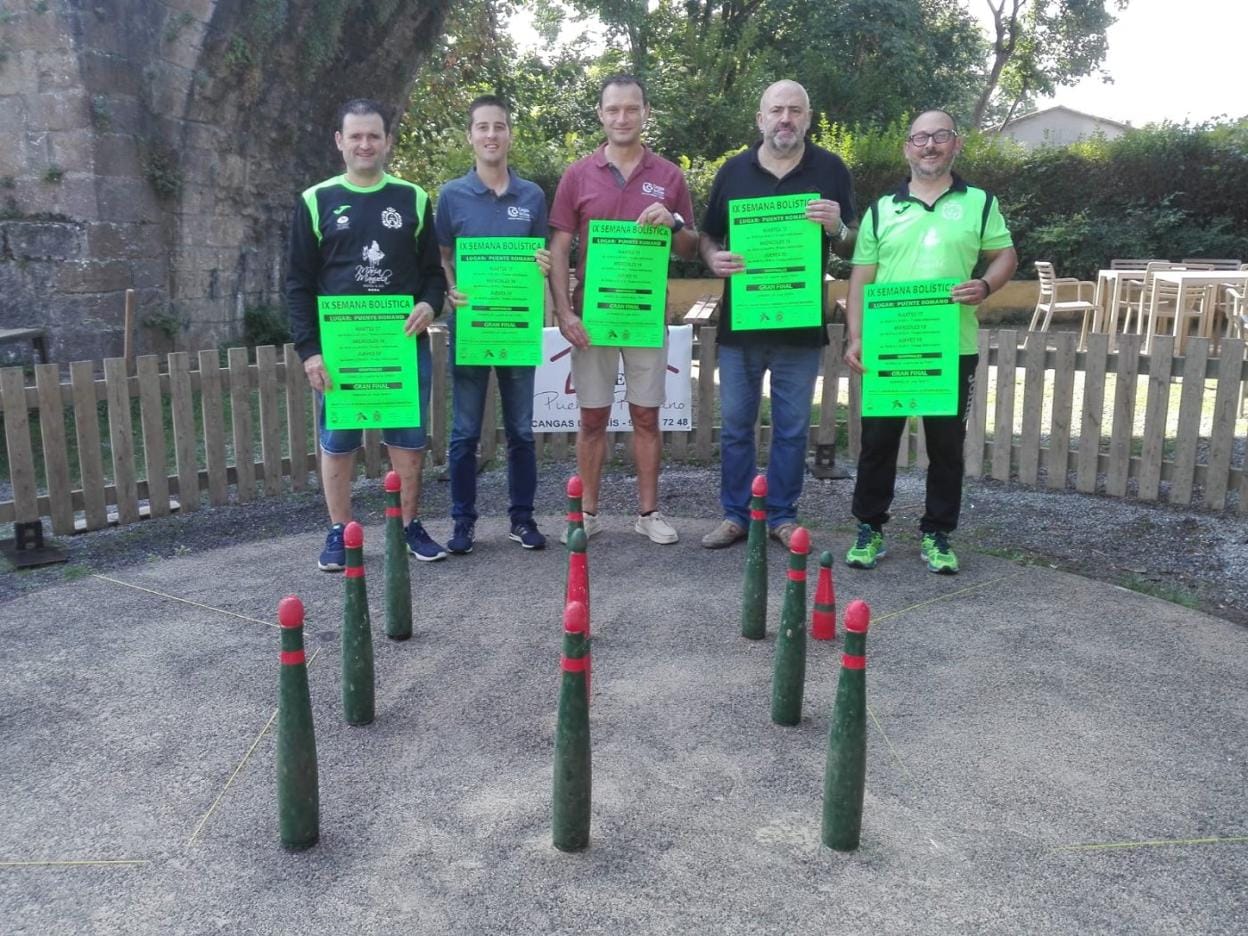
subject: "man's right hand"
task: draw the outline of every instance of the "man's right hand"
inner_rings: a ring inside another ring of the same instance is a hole
[[[745,268],[744,259],[741,255],[725,250],[717,250],[709,254],[708,266],[713,275],[723,278],[742,272]]]
[[[850,338],[847,343],[843,358],[844,362],[849,366],[851,370],[859,374],[865,374],[865,369],[861,361],[862,347],[862,343],[860,338]]]
[[[332,389],[332,384],[322,356],[318,354],[310,357],[303,363],[304,371],[309,383],[313,390],[324,393]]]
[[[574,315],[558,317],[558,325],[561,335],[571,344],[578,349],[583,350],[589,347],[590,341],[582,320]]]
[[[448,288],[447,292],[447,296],[451,303],[456,308],[460,308],[468,303],[468,297],[459,291],[457,287],[453,286]]]

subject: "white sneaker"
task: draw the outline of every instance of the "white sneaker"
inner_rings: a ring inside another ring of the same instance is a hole
[[[583,513],[583,524],[587,539],[588,539],[602,532],[603,528],[599,515],[593,514]],[[560,543],[566,546],[568,539],[568,527],[565,525],[560,537]]]
[[[678,542],[678,535],[676,531],[667,521],[661,512],[657,510],[647,515],[639,515],[634,526],[635,532],[646,536],[653,542],[659,544],[672,544]]]

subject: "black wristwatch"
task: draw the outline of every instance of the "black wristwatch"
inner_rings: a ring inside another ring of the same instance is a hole
[[[684,227],[686,223],[682,216],[678,213],[674,212],[672,213],[673,221],[671,231],[673,235],[679,232]]]

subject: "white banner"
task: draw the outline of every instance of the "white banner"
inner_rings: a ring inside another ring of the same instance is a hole
[[[571,376],[571,346],[554,327],[547,327],[543,335],[543,363],[536,369],[532,427],[535,433],[575,433],[579,427],[579,409]],[[692,326],[681,325],[669,327],[668,354],[665,395],[666,401],[659,412],[660,431],[692,431],[691,382]],[[608,424],[608,431],[632,431],[632,426],[628,406],[624,400],[626,390],[622,368],[617,374],[615,400]]]

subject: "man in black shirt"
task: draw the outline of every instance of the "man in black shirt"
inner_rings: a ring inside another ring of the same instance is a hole
[[[420,426],[382,431],[389,457],[402,482],[401,505],[408,551],[419,560],[445,559],[446,551],[428,536],[418,518],[432,365],[426,329],[443,305],[446,287],[429,199],[423,189],[385,173],[385,164],[393,142],[388,115],[380,104],[363,98],[342,105],[335,139],[347,172],[305,190],[296,204],[291,236],[286,292],[294,343],[312,389],[320,394],[333,390],[322,354],[317,306],[318,296],[349,295],[410,295],[413,308],[404,325],[404,334],[415,337],[419,379]],[[346,565],[342,531],[351,518],[351,491],[355,454],[361,443],[361,430],[328,430],[322,404],[319,428],[323,486],[331,524],[318,564],[323,571],[339,571]]]
[[[770,396],[773,433],[767,471],[767,520],[771,535],[787,547],[796,523],[796,502],[801,493],[813,392],[827,335],[823,325],[788,329],[742,330],[734,324],[729,288],[724,286],[717,335],[721,400],[721,501],[725,520],[701,541],[706,548],[723,548],[745,538],[748,527],[751,484],[756,468],[754,425],[759,411],[764,371],[770,371]],[[839,157],[805,140],[812,116],[805,88],[786,79],[770,86],[762,96],[756,122],[763,139],[746,151],[727,160],[715,177],[701,229],[700,251],[707,268],[724,279],[745,270],[742,255],[733,252],[728,223],[730,200],[781,195],[816,194],[806,207],[806,219],[821,226],[822,254],[850,255],[857,229],[851,175]]]

